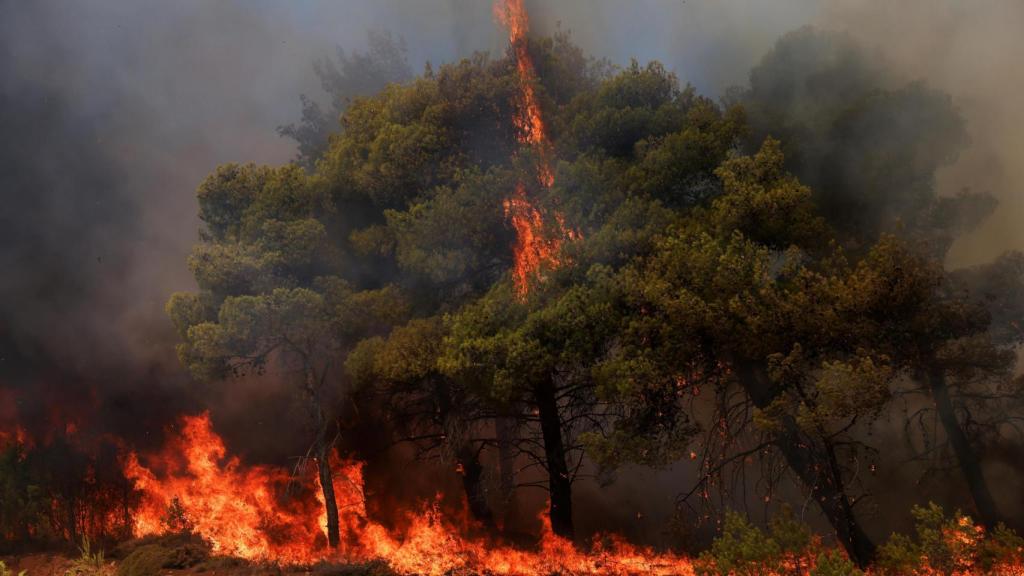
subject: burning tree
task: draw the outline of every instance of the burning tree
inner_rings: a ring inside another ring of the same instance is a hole
[[[202,292],[197,294],[179,293],[172,296],[167,308],[184,342],[178,347],[181,359],[199,379],[217,379],[253,371],[260,374],[270,366],[293,375],[306,399],[315,431],[311,451],[318,468],[327,514],[328,543],[335,548],[339,543],[338,514],[330,461],[334,438],[333,394],[326,385],[348,346],[378,323],[386,324],[403,310],[403,304],[394,289],[354,291],[338,274],[335,246],[329,242],[327,227],[330,211],[324,193],[295,166],[277,170],[227,165],[208,179],[199,189],[200,216],[208,228],[189,262]]]
[[[651,465],[696,460],[700,477],[680,501],[743,498],[742,474],[756,460],[765,501],[777,498],[776,485],[786,471],[818,506],[850,556],[864,565],[876,552],[857,507],[869,493],[857,465],[878,460],[868,429],[912,392],[930,399],[985,525],[998,522],[981,467],[980,442],[1007,421],[981,401],[1013,392],[1008,351],[1018,307],[1007,303],[993,333],[983,304],[958,289],[958,281],[1012,295],[1022,282],[1017,259],[953,278],[938,263],[953,236],[983,218],[989,203],[984,195],[935,196],[933,174],[959,152],[963,126],[947,98],[918,84],[893,88],[882,72],[861,68],[854,48],[807,31],[785,38],[755,71],[750,89],[733,94],[727,106],[699,96],[657,63],[613,69],[584,57],[563,32],[550,39],[530,39],[520,1],[499,4],[499,15],[510,31],[510,49],[503,60],[478,55],[353,102],[311,174],[298,167],[223,166],[201,186],[198,197],[206,230],[190,261],[201,292],[173,296],[168,307],[183,340],[179,355],[198,377],[220,378],[239,372],[280,369],[294,375],[310,406],[330,544],[339,542],[329,457],[339,392],[354,384],[390,422],[397,441],[415,442],[421,455],[441,455],[460,478],[471,513],[487,527],[495,520],[485,481],[488,461],[501,461],[503,482],[511,487],[512,467],[543,469],[553,534],[574,536],[572,485],[591,460],[608,469],[630,461]],[[831,66],[849,67],[850,90],[816,94],[812,80]],[[799,60],[811,68],[777,78],[788,54],[822,46],[833,58]],[[810,120],[800,117],[802,96],[821,96]],[[913,107],[911,127],[886,121]],[[848,210],[871,227],[843,223]],[[868,151],[875,137],[893,145]],[[693,509],[702,520],[712,515],[709,506]]]

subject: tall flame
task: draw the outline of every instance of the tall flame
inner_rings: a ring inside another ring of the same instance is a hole
[[[693,575],[691,563],[683,557],[633,546],[616,537],[605,537],[588,552],[581,552],[570,542],[554,535],[545,521],[539,549],[526,551],[486,540],[464,536],[454,523],[443,517],[436,502],[408,515],[406,528],[393,531],[367,517],[361,462],[336,461],[335,490],[339,511],[343,545],[335,552],[326,546],[325,518],[316,473],[294,476],[281,469],[245,465],[227,453],[223,440],[214,432],[208,414],[184,417],[179,431],[159,453],[142,456],[129,453],[124,462],[125,474],[142,494],[142,501],[136,512],[134,531],[137,536],[175,531],[175,517],[211,543],[216,553],[251,559],[307,565],[321,560],[358,562],[383,561],[399,574],[436,576],[467,573],[526,576],[538,576],[556,573],[608,575],[642,574]]]
[[[550,188],[554,182],[554,173],[550,161],[551,149],[535,89],[537,78],[533,62],[528,50],[527,34],[529,27],[528,15],[522,0],[496,0],[494,6],[495,17],[507,27],[519,79],[519,90],[515,103],[514,123],[518,142],[533,148],[538,155],[537,178],[541,187]],[[545,237],[543,215],[530,198],[525,184],[520,181],[512,195],[503,202],[504,210],[516,232],[517,238],[514,248],[513,280],[518,295],[524,298],[528,291],[530,279],[538,275],[542,266],[557,266],[563,238],[576,236],[574,232],[566,229],[561,214],[556,213],[557,235]]]

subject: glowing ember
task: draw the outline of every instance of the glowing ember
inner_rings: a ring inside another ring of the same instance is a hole
[[[537,177],[540,184],[548,189],[554,182],[554,174],[549,161],[550,149],[545,127],[534,87],[537,79],[533,63],[529,53],[526,34],[529,26],[528,16],[522,0],[496,0],[494,7],[495,16],[508,28],[510,42],[516,63],[519,80],[519,92],[516,102],[516,113],[513,120],[519,142],[533,147],[539,155]],[[538,274],[543,265],[558,266],[558,256],[563,238],[575,238],[575,233],[566,229],[562,215],[557,213],[553,216],[557,224],[557,235],[547,237],[543,234],[544,220],[540,211],[534,206],[527,193],[525,185],[520,182],[511,198],[505,200],[504,205],[505,212],[517,234],[517,239],[514,249],[513,279],[517,294],[523,297],[528,291],[530,278]]]
[[[136,512],[134,529],[137,536],[165,533],[188,528],[211,542],[216,552],[257,560],[306,564],[321,560],[360,562],[382,560],[400,574],[442,575],[456,573],[537,576],[555,573],[614,575],[637,574],[693,575],[689,559],[633,546],[616,537],[603,536],[590,552],[581,552],[570,542],[554,535],[545,520],[538,550],[526,551],[482,539],[463,537],[453,523],[443,517],[437,505],[425,505],[421,511],[409,515],[406,529],[392,531],[366,517],[361,462],[338,462],[335,489],[339,502],[342,545],[337,552],[326,547],[325,518],[314,471],[296,478],[279,469],[245,465],[227,454],[223,440],[213,431],[207,414],[183,418],[181,430],[160,453],[143,457],[131,453],[125,460],[125,473],[142,495],[142,502]]]

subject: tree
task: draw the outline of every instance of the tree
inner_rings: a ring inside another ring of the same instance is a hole
[[[749,88],[734,90],[731,99],[742,104],[748,113],[751,129],[747,147],[756,148],[766,136],[782,140],[789,170],[814,190],[816,201],[823,214],[838,231],[869,244],[880,232],[895,232],[898,226],[909,232],[935,227],[936,222],[929,217],[941,201],[935,195],[934,183],[937,170],[954,162],[968,142],[964,121],[949,96],[918,82],[906,82],[879,55],[870,52],[846,36],[805,27],[783,36],[750,72]],[[992,199],[986,195],[976,195],[983,203]]]
[[[487,442],[484,435],[486,420],[493,417],[463,383],[452,379],[441,372],[439,362],[447,332],[442,317],[417,318],[394,329],[386,338],[378,337],[363,340],[347,358],[346,367],[358,385],[369,389],[384,402],[384,414],[392,417],[394,424],[405,440],[416,444],[424,454],[440,452],[461,477],[469,508],[475,519],[487,527],[493,527],[494,521],[483,480],[484,468],[479,457]]]
[[[313,65],[314,71],[330,101],[326,112],[317,101],[305,95],[300,96],[302,109],[300,122],[280,126],[277,133],[294,140],[298,146],[297,163],[311,171],[328,147],[330,136],[340,130],[339,118],[355,98],[373,95],[389,84],[405,82],[413,76],[407,60],[407,49],[403,38],[394,39],[388,31],[371,31],[367,32],[368,46],[367,52],[354,52],[349,56],[340,46],[336,48],[336,60],[326,57],[316,60]]]
[[[393,288],[357,291],[340,277],[324,222],[330,213],[323,194],[295,165],[278,169],[228,165],[220,168],[199,187],[200,216],[207,227],[189,262],[200,288],[200,293],[175,293],[166,306],[183,342],[177,348],[182,361],[198,379],[217,379],[252,371],[260,374],[271,364],[293,375],[306,398],[315,432],[311,451],[317,464],[326,507],[329,545],[336,548],[340,538],[331,467],[333,401],[326,384],[333,369],[344,359],[343,352],[367,331],[403,313],[403,301]]]

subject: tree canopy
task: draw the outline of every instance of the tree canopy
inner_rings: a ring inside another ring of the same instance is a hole
[[[848,38],[806,29],[785,36],[751,72],[750,84],[719,102],[696,93],[657,62],[616,67],[585,57],[565,32],[528,42],[537,72],[535,90],[552,139],[554,186],[534,186],[529,175],[537,153],[518,144],[511,119],[518,78],[513,59],[479,54],[408,79],[402,48],[380,36],[367,55],[340,56],[341,69],[319,68],[329,91],[352,94],[326,144],[292,126],[304,167],[222,166],[198,188],[203,234],[189,261],[200,291],[173,295],[167,307],[181,338],[178,354],[198,378],[216,379],[273,364],[294,369],[316,412],[320,447],[344,393],[369,393],[399,440],[457,464],[474,517],[490,523],[497,505],[484,486],[488,452],[537,467],[550,496],[553,530],[573,535],[572,484],[589,465],[611,470],[628,463],[657,466],[698,459],[699,476],[689,495],[732,494],[725,475],[755,459],[780,463],[800,488],[813,499],[852,557],[863,564],[876,550],[856,506],[872,489],[856,468],[863,461],[877,461],[880,447],[868,431],[872,423],[914,393],[932,400],[943,431],[927,441],[949,443],[983,522],[997,521],[982,469],[985,434],[1006,434],[1005,415],[981,401],[1010,393],[1011,345],[1020,339],[1021,256],[1010,254],[991,266],[950,274],[940,262],[952,238],[979,222],[992,208],[991,197],[976,194],[942,197],[935,190],[935,173],[966,146],[965,125],[950,97],[920,83],[904,82]],[[520,181],[548,215],[544,233],[577,230],[553,266],[519,298],[510,277],[514,233],[502,205]],[[765,481],[759,488],[769,500],[777,482]]]

